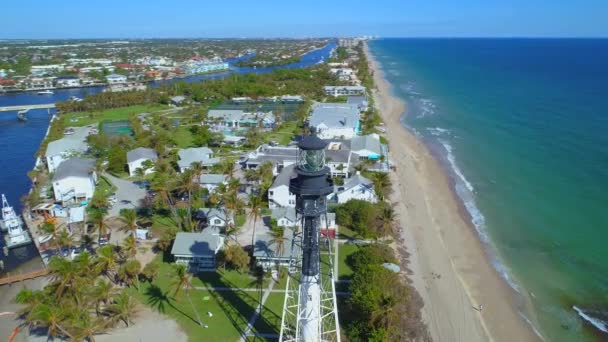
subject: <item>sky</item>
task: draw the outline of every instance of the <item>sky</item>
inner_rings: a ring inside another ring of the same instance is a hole
[[[608,37],[608,0],[602,0],[359,0],[342,1],[338,0],[275,1],[263,0],[249,1],[177,0],[169,1],[147,0],[105,0],[101,1],[71,0],[8,0],[1,6],[0,23],[0,39],[71,38],[199,38],[317,37],[375,35],[385,37]]]

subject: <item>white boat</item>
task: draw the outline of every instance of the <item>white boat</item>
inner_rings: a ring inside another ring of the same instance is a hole
[[[45,90],[37,92],[38,95],[50,95],[54,94],[54,92],[50,90]]]
[[[24,224],[22,218],[16,214],[13,208],[9,204],[4,194],[2,194],[2,220],[0,223],[0,228],[5,232],[4,235],[6,246],[10,249],[30,244],[32,241],[28,231],[23,228]]]

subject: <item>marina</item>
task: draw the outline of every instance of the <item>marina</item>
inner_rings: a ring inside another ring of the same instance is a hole
[[[29,232],[25,229],[23,220],[15,212],[12,206],[10,206],[4,194],[2,196],[2,221],[0,221],[0,228],[4,235],[6,247],[10,249],[20,247],[26,245],[31,244],[32,240]]]

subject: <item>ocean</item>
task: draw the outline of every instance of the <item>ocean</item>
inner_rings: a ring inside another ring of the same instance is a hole
[[[408,104],[402,123],[421,138],[440,160],[453,181],[455,190],[468,212],[496,268],[516,291],[527,296],[532,302],[533,312],[522,312],[544,339],[552,341],[591,341],[608,339],[608,86],[608,40],[576,39],[382,39],[370,41],[370,48],[380,63],[395,94]]]

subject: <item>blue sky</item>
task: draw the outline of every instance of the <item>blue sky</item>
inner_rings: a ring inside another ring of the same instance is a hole
[[[318,0],[292,1],[287,0],[227,1],[200,0],[196,1],[116,0],[91,1],[81,0],[7,0],[2,6],[0,25],[0,38],[61,38],[196,37],[287,37],[375,35],[397,37],[510,37],[514,36],[541,37],[608,37],[608,0],[459,0],[380,0],[322,1]]]

